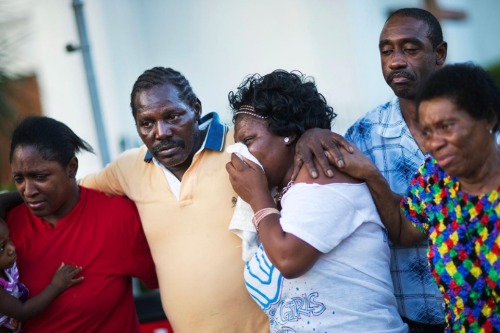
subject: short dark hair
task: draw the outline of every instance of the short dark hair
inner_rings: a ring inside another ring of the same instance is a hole
[[[233,123],[237,115],[236,113],[242,105],[250,105],[254,107],[255,113],[268,118],[270,131],[277,135],[284,136],[292,134],[299,136],[311,128],[320,128],[331,129],[331,123],[336,116],[332,107],[328,105],[323,95],[318,92],[314,80],[298,71],[289,72],[282,70],[276,70],[271,73],[263,76],[256,74],[249,76],[243,81],[235,92],[230,92],[228,97],[230,105],[233,111]]]
[[[430,76],[417,95],[417,106],[420,106],[421,102],[443,97],[451,99],[459,108],[465,110],[472,118],[480,120],[496,120],[493,130],[498,132],[500,117],[500,89],[497,83],[489,73],[479,66],[472,63],[458,63],[456,64],[448,65],[444,67]]]
[[[188,80],[179,72],[171,68],[159,67],[155,67],[145,71],[144,73],[140,75],[134,84],[131,94],[131,100],[130,105],[132,109],[132,113],[135,120],[137,114],[137,110],[134,103],[135,97],[139,92],[150,89],[154,87],[169,84],[177,88],[179,94],[179,98],[189,106],[193,108],[198,99],[193,91]]]
[[[427,38],[430,40],[434,50],[443,42],[443,35],[441,26],[439,22],[435,16],[430,12],[420,8],[402,8],[391,13],[387,19],[386,23],[394,17],[410,17],[420,21],[425,22],[428,27]]]
[[[11,141],[9,159],[12,164],[14,150],[19,146],[27,146],[35,148],[42,156],[45,160],[58,162],[63,168],[67,167],[72,158],[80,151],[83,150],[93,153],[92,147],[85,141],[78,136],[65,124],[49,117],[37,116],[28,116],[21,121],[14,130]]]

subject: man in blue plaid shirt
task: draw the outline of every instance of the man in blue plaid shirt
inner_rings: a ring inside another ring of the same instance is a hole
[[[389,183],[392,191],[400,195],[405,191],[411,179],[424,159],[425,153],[418,145],[420,134],[417,121],[417,112],[415,102],[416,92],[428,76],[443,66],[447,55],[447,44],[443,40],[442,31],[438,20],[430,13],[424,10],[415,8],[405,8],[392,13],[387,20],[380,35],[379,47],[384,78],[396,95],[392,100],[377,107],[355,122],[348,130],[345,137],[373,161]],[[411,332],[444,332],[444,316],[442,295],[429,271],[426,254],[428,242],[424,242],[418,246],[412,247],[391,246],[391,272],[400,314],[409,325]],[[383,197],[380,201],[379,212],[383,209]]]

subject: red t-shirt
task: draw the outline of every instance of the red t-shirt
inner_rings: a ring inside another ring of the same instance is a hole
[[[138,320],[133,300],[131,277],[138,277],[151,288],[157,288],[157,282],[154,264],[146,241],[135,205],[128,199],[121,197],[111,197],[97,191],[80,187],[80,199],[70,213],[58,221],[55,227],[33,214],[25,204],[19,205],[9,212],[7,219],[10,228],[11,238],[17,250],[20,279],[30,289],[30,297],[37,295],[50,283],[54,273],[62,262],[82,266],[83,281],[62,293],[45,311],[25,324],[23,332],[86,332],[140,332]]]

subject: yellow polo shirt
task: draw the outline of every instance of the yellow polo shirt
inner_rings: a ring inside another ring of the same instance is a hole
[[[210,122],[204,146],[194,157],[191,165],[182,178],[179,201],[170,189],[162,169],[154,164],[145,146],[128,150],[98,173],[85,177],[81,182],[83,186],[98,189],[112,195],[126,195],[136,203],[156,267],[163,307],[175,333],[211,332],[232,333],[269,332],[268,319],[247,292],[244,283],[241,239],[227,229],[234,210],[234,193],[224,166],[229,160],[229,155],[223,151],[225,145],[233,143],[233,132],[220,122],[216,113],[211,113],[202,118],[202,122]]]

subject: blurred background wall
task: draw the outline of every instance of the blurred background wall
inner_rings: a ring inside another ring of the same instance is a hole
[[[127,0],[81,0],[84,13],[103,121],[110,157],[116,157],[124,148],[140,145],[129,106],[131,88],[137,77],[145,70],[155,66],[174,67],[186,76],[203,104],[203,112],[218,111],[226,122],[230,122],[227,93],[235,89],[246,75],[254,73],[264,74],[276,69],[297,70],[314,77],[320,90],[339,115],[332,129],[343,134],[349,125],[373,107],[389,99],[393,94],[382,78],[378,48],[378,36],[387,16],[391,11],[403,7],[440,6],[433,9],[440,18],[445,38],[449,45],[447,63],[469,61],[488,67],[500,61],[500,0],[446,0],[430,1],[408,0]],[[47,115],[63,121],[95,148],[98,155],[86,154],[80,157],[80,176],[101,169],[102,161],[81,51],[67,52],[66,45],[78,46],[80,42],[71,0],[0,0],[0,72],[6,73],[11,91],[6,93],[5,82],[0,81],[7,99],[16,98],[22,102],[30,101],[21,112]],[[2,158],[4,173],[8,163],[4,154]],[[28,88],[22,86],[23,80],[31,82]],[[1,127],[9,127],[11,123],[4,121]]]

